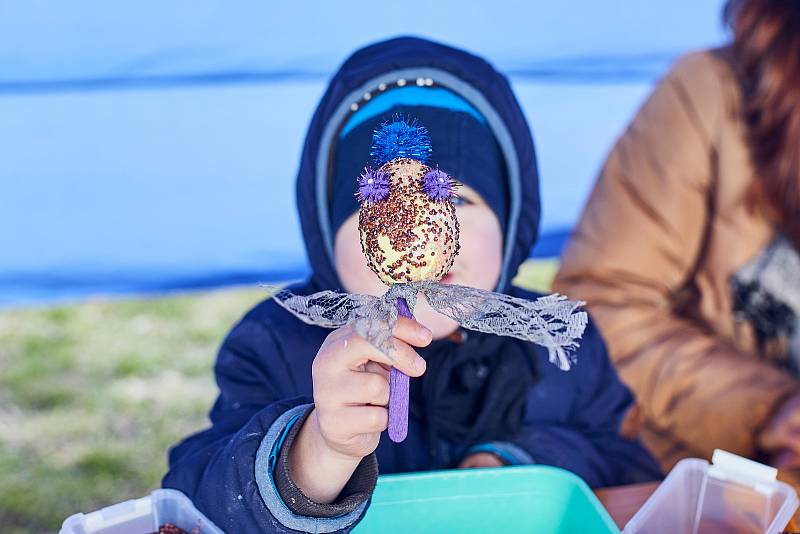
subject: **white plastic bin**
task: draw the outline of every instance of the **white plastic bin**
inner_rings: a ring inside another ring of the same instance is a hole
[[[88,514],[79,513],[68,517],[61,527],[60,534],[147,534],[158,531],[159,527],[166,523],[171,523],[191,533],[197,527],[199,534],[225,534],[195,508],[190,500],[181,492],[174,490],[155,490],[149,496],[116,504]]]
[[[776,480],[777,470],[773,468],[724,451],[716,450],[712,458],[712,464],[700,459],[687,459],[680,461],[642,507],[627,524],[623,530],[624,534],[676,533],[685,534],[774,534],[782,531],[798,507],[798,496],[794,489],[787,484]]]

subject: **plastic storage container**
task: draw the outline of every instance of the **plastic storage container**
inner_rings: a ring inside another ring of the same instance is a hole
[[[161,525],[168,523],[179,526],[191,534],[196,527],[199,534],[223,534],[223,532],[201,514],[183,493],[173,490],[155,490],[149,496],[116,504],[88,514],[79,513],[68,517],[61,527],[60,534],[145,534],[156,532]]]
[[[679,462],[653,494],[625,527],[624,534],[674,533],[691,534],[774,534],[782,531],[798,507],[798,498],[794,488],[776,480],[777,470],[773,468],[717,449],[712,458],[712,464],[700,459],[686,459]]]
[[[457,532],[461,534],[472,532],[526,532],[540,534],[603,534],[620,532],[604,508],[583,480],[568,471],[548,466],[521,466],[515,467],[468,469],[380,476],[371,506],[363,520],[352,532],[360,534],[402,532],[427,533]]]

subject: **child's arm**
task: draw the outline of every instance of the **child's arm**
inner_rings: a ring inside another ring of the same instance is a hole
[[[303,416],[311,407],[311,397],[302,397],[274,335],[274,328],[259,319],[248,316],[233,329],[221,347],[215,366],[215,374],[220,393],[209,415],[212,426],[186,439],[171,449],[169,455],[169,470],[162,482],[163,487],[181,490],[190,498],[197,508],[225,532],[286,532],[307,530],[304,525],[336,531],[356,522],[363,512],[363,508],[345,516],[345,520],[336,524],[292,516],[283,504],[271,484],[269,469],[273,454],[285,429],[294,418]]]
[[[664,476],[656,461],[637,439],[638,428],[624,428],[626,425],[636,427],[637,424],[630,425],[632,417],[637,410],[635,398],[629,388],[623,384],[610,359],[605,342],[595,322],[590,322],[585,335],[585,350],[578,358],[583,357],[590,364],[577,399],[570,418],[571,426],[589,441],[600,457],[596,469],[601,476],[597,487],[633,483],[658,479]]]
[[[287,359],[293,355],[284,355],[274,337],[274,329],[258,319],[245,318],[230,334],[223,345],[216,364],[216,375],[220,394],[210,414],[212,428],[188,438],[171,450],[169,459],[170,469],[163,481],[164,487],[176,488],[187,494],[199,509],[226,532],[285,532],[304,531],[335,532],[349,530],[362,517],[377,476],[377,468],[374,456],[352,466],[334,484],[345,487],[331,508],[340,512],[335,514],[306,513],[307,507],[298,508],[285,492],[295,486],[288,474],[287,455],[292,438],[298,434],[313,407],[309,398],[297,397],[296,377],[291,374]],[[307,466],[311,475],[329,470],[319,462],[301,461],[297,464]]]
[[[334,330],[326,339],[315,358],[312,369],[315,408],[305,421],[290,450],[288,460],[291,477],[306,496],[319,503],[329,503],[335,500],[351,477],[361,460],[376,450],[381,432],[387,428],[388,414],[386,407],[389,400],[389,365],[411,376],[419,376],[425,371],[425,362],[411,346],[425,346],[431,342],[431,332],[415,321],[400,317],[394,328],[394,352],[391,359],[360,337],[350,325]]]
[[[507,464],[537,463],[565,468],[579,475],[592,487],[599,487],[651,480],[661,477],[660,468],[638,441],[622,437],[620,430],[625,417],[635,405],[631,392],[622,384],[609,360],[604,343],[597,329],[590,323],[581,342],[576,365],[568,373],[576,373],[578,388],[575,392],[569,416],[562,422],[524,424],[518,435],[510,441],[490,443],[473,448],[471,452],[491,452],[497,455]]]

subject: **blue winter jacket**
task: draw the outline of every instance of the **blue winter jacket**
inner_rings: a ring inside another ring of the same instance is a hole
[[[309,409],[312,394],[311,363],[328,330],[300,322],[269,299],[249,311],[224,340],[214,369],[220,393],[210,413],[211,428],[185,439],[169,452],[169,469],[162,486],[182,490],[207,517],[228,533],[287,532],[346,532],[356,525],[369,506],[366,498],[351,511],[335,517],[312,517],[295,514],[277,492],[272,470],[289,428]],[[297,181],[297,199],[312,276],[293,290],[302,293],[341,287],[333,263],[327,184],[332,145],[351,105],[367,90],[401,79],[430,78],[465,98],[480,111],[494,131],[506,161],[511,199],[504,245],[503,273],[497,290],[528,298],[538,297],[509,284],[522,261],[526,260],[537,236],[539,220],[538,180],[533,143],[527,123],[506,79],[483,60],[462,51],[420,39],[402,37],[363,48],[347,59],[330,83],[309,125]],[[375,455],[381,474],[451,468],[472,451],[489,449],[510,464],[538,463],[562,467],[580,475],[592,488],[653,479],[659,475],[657,466],[639,443],[618,436],[621,422],[634,400],[612,368],[602,338],[591,323],[577,353],[577,365],[567,373],[548,363],[546,349],[538,350],[538,378],[528,394],[521,431],[514,438],[499,442],[462,445],[440,440],[437,452],[432,455],[423,422],[411,417],[407,440],[397,445],[383,435]]]

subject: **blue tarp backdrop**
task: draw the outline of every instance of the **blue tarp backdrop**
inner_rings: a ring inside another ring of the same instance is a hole
[[[0,0],[0,305],[6,306],[107,293],[140,292],[297,278],[307,270],[294,203],[293,184],[306,125],[330,75],[352,50],[390,35],[413,34],[431,38],[481,54],[509,75],[531,124],[538,151],[543,195],[543,237],[535,253],[554,256],[577,216],[608,148],[659,76],[677,56],[689,50],[721,44],[727,38],[720,21],[721,1],[663,0],[636,3],[629,0],[554,2],[489,1],[319,2],[191,1],[61,2]]]

